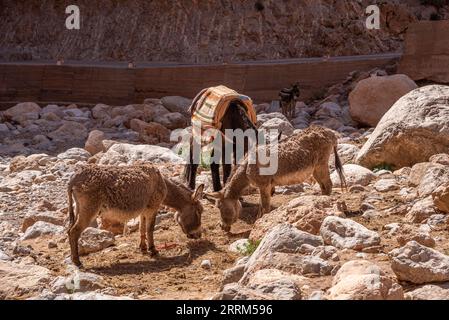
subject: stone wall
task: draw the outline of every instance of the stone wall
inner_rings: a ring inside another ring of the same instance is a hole
[[[449,83],[449,20],[443,21],[429,21],[416,23],[411,25],[407,33],[405,43],[405,51],[399,67],[399,73],[405,73],[414,80],[427,80],[439,83]]]
[[[331,58],[327,61],[316,59],[289,60],[273,63],[263,62],[238,64],[194,65],[187,66],[175,65],[139,67],[131,69],[119,64],[90,65],[77,63],[60,66],[47,63],[0,63],[0,103],[4,106],[10,105],[14,102],[27,101],[50,102],[103,103],[117,105],[142,102],[145,98],[177,95],[193,98],[202,88],[223,84],[250,96],[257,102],[265,102],[277,99],[279,90],[297,81],[302,85],[301,99],[304,100],[322,94],[326,87],[345,80],[350,72],[357,70],[362,71],[386,65],[399,58],[397,54],[388,55]]]

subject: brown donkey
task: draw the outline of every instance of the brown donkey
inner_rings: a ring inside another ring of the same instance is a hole
[[[332,184],[328,164],[331,153],[335,154],[335,165],[343,186],[347,186],[346,183],[341,162],[336,151],[337,138],[332,130],[316,126],[312,126],[302,132],[296,134],[281,142],[278,147],[278,171],[272,175],[260,175],[259,164],[249,164],[247,158],[242,165],[236,167],[229,182],[222,191],[206,195],[207,198],[216,200],[216,205],[220,210],[222,222],[222,227],[225,231],[229,231],[232,224],[237,221],[242,207],[239,199],[244,189],[250,184],[256,186],[260,193],[259,219],[264,214],[270,212],[270,206],[272,191],[275,186],[280,186],[298,184],[305,181],[312,175],[319,184],[323,194],[328,195],[332,192]]]
[[[68,192],[70,227],[68,232],[71,250],[71,257],[74,265],[81,265],[78,250],[78,241],[81,234],[99,214],[105,214],[109,219],[121,222],[125,222],[136,217],[140,216],[140,230],[141,236],[140,247],[142,251],[149,251],[152,256],[157,254],[154,244],[153,234],[157,212],[161,205],[166,205],[177,210],[175,218],[188,238],[197,239],[201,237],[201,216],[203,208],[200,202],[205,185],[200,185],[194,193],[184,186],[162,176],[159,170],[149,165],[138,165],[122,167],[110,166],[87,165],[78,169],[70,181],[68,187]],[[76,216],[73,209],[73,197],[76,203]]]

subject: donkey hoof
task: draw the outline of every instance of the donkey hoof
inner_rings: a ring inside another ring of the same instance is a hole
[[[159,255],[159,253],[154,246],[149,249],[149,253],[151,257],[154,257]]]
[[[77,267],[79,268],[82,267],[82,264],[80,260],[78,259],[72,259],[73,264]]]

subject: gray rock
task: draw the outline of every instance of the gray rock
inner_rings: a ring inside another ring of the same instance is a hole
[[[285,135],[289,136],[293,134],[294,128],[288,121],[282,119],[276,118],[272,118],[263,123],[259,128],[259,129],[263,129],[268,131],[271,130],[278,130],[278,132],[282,132],[283,135]]]
[[[443,254],[435,250],[422,245],[415,241],[410,241],[403,247],[393,250],[389,253],[392,262],[391,266],[399,280],[407,281],[418,284],[449,281],[449,256]]]
[[[21,238],[21,240],[26,240],[33,239],[46,235],[53,235],[62,234],[64,231],[64,227],[56,225],[47,222],[41,221],[37,222],[27,229]]]
[[[153,145],[139,145],[123,144],[115,144],[108,149],[100,158],[98,163],[101,164],[107,165],[130,164],[136,161],[144,161],[150,163],[162,163],[167,162],[177,164],[183,163],[183,159],[170,150],[170,149]]]
[[[46,268],[40,266],[28,264],[19,264],[0,260],[0,277],[1,281],[0,292],[0,296],[3,299],[12,299],[18,296],[38,292],[51,281],[51,272]]]
[[[449,300],[449,281],[448,283],[436,284],[425,285],[408,292],[405,295],[407,300]]]
[[[375,178],[375,174],[370,170],[355,164],[347,164],[343,166],[343,168],[347,184],[349,186],[357,185],[366,186]],[[339,177],[336,171],[331,174],[331,179],[334,186],[337,187],[341,186]]]
[[[53,213],[45,212],[39,213],[31,212],[26,215],[22,223],[21,229],[23,233],[24,232],[30,227],[39,221],[47,222],[48,223],[59,226],[63,226],[65,222],[63,218],[57,216]]]
[[[320,231],[320,233],[325,243],[341,249],[348,248],[346,249],[361,250],[370,247],[380,245],[380,237],[376,232],[372,231],[352,220],[340,218],[335,216],[329,216],[324,219]]]
[[[110,246],[114,245],[115,241],[114,234],[111,232],[90,227],[83,232],[79,240],[79,251],[80,255],[85,255],[91,253],[100,251]]]
[[[229,269],[226,269],[223,273],[222,286],[224,286],[231,283],[238,282],[242,277],[244,273],[245,269],[245,265],[243,264],[241,265],[237,265]]]
[[[361,150],[357,158],[357,162],[364,166],[371,168],[384,163],[391,165],[396,168],[411,166],[418,163],[427,161],[433,155],[446,152],[449,148],[449,125],[447,120],[449,116],[449,110],[446,97],[449,96],[449,87],[441,85],[430,85],[413,90],[398,100],[383,117],[370,137]]]
[[[12,260],[11,257],[1,250],[0,251],[0,261],[8,261]]]
[[[336,274],[333,280],[332,285],[328,292],[328,299],[333,300],[401,300],[404,298],[402,286],[392,281],[377,265],[365,260],[354,260],[346,263],[342,266]]]
[[[436,212],[433,201],[431,197],[428,197],[428,198],[417,201],[406,215],[404,219],[408,222],[415,223],[420,223],[436,213]]]
[[[387,192],[397,190],[401,188],[399,186],[395,179],[381,179],[374,184],[374,189],[378,191],[379,192]]]
[[[183,97],[175,96],[166,96],[168,97],[164,97],[160,100],[165,108],[172,112],[178,112],[185,115],[189,115],[188,113],[188,109],[190,106],[192,102],[192,100]]]

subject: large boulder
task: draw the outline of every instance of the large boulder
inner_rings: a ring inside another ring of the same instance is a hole
[[[404,295],[403,290],[401,286],[385,275],[385,274],[377,265],[365,260],[356,260],[345,263],[338,271],[333,280],[332,286],[328,292],[328,299],[333,300],[404,300]]]
[[[297,198],[296,198],[258,219],[252,229],[250,236],[251,239],[256,240],[262,239],[265,234],[272,228],[281,223],[287,223],[291,224],[300,230],[317,235],[319,232],[322,222],[332,208],[332,202],[330,197],[326,196],[302,196]]]
[[[379,123],[376,128],[358,154],[357,162],[365,167],[372,168],[382,164],[388,164],[396,168],[411,166],[420,162],[425,162],[433,155],[446,152],[449,148],[449,104],[449,86],[431,85],[414,90],[398,100],[384,116]]]
[[[305,248],[313,250],[315,248],[323,245],[323,241],[321,237],[301,231],[289,224],[284,223],[278,225],[271,229],[261,242],[246,264],[245,274],[240,281],[241,284],[246,284],[253,273],[263,269],[277,269],[296,274],[307,275],[305,274],[329,275],[333,268],[327,261],[317,256],[304,256],[301,252]]]
[[[368,229],[362,225],[350,219],[345,219],[334,216],[330,216],[325,218],[321,226],[320,233],[325,243],[341,249],[348,248],[346,249],[361,250],[370,247],[380,245],[380,237],[377,233]]]
[[[349,95],[350,109],[351,117],[358,122],[365,125],[376,126],[384,115],[393,105],[397,100],[417,87],[416,83],[407,76],[402,74],[397,74],[390,76],[384,76],[380,77],[376,76],[365,79],[360,81]]]
[[[422,245],[415,241],[410,241],[403,247],[394,250],[389,253],[392,261],[392,269],[396,274],[399,280],[407,281],[418,284],[449,281],[449,256]]]
[[[42,290],[44,286],[48,284],[51,280],[51,272],[46,268],[35,265],[24,265],[6,261],[0,261],[0,277],[1,281],[0,290],[0,299],[11,299],[19,296],[28,295]]]
[[[437,284],[424,285],[411,291],[406,294],[406,299],[409,300],[449,300],[449,282],[445,283]]]

